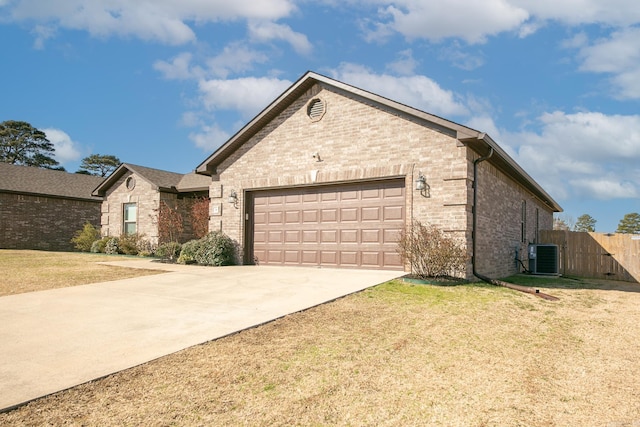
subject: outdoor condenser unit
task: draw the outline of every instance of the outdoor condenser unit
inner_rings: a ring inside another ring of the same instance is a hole
[[[558,246],[553,244],[533,244],[529,246],[529,269],[532,274],[542,274],[555,275],[559,274],[559,255]]]

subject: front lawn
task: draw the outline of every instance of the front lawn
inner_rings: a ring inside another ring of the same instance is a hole
[[[507,289],[480,284],[457,286],[410,285],[396,280],[273,322],[173,354],[151,362],[33,402],[0,416],[0,425],[170,425],[327,426],[332,425],[555,426],[630,426],[640,423],[640,376],[638,328],[640,321],[640,284],[603,284],[582,280],[583,287],[554,277],[554,282],[520,283],[530,286],[548,284],[544,291],[561,299],[555,303]],[[519,275],[508,280],[518,282]]]
[[[162,273],[161,271],[124,268],[97,264],[101,261],[111,261],[124,259],[127,257],[100,254],[69,252],[53,252],[29,250],[0,250],[0,296],[65,287],[141,276]]]

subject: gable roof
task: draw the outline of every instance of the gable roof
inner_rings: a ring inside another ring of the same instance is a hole
[[[207,191],[211,180],[209,177],[193,173],[183,174],[127,163],[123,163],[102,182],[93,192],[94,195],[104,196],[107,190],[117,182],[125,173],[130,172],[134,173],[149,183],[153,189],[158,191],[175,193],[197,191]]]
[[[16,165],[0,162],[0,192],[23,194],[80,200],[88,200],[100,202],[102,198],[92,196],[92,190],[103,181],[102,177],[90,175],[70,173],[63,171],[53,170],[28,166]]]
[[[529,175],[487,134],[392,100],[313,72],[309,71],[286,90],[268,106],[228,140],[196,168],[196,173],[206,175],[213,175],[217,173],[216,168],[236,150],[251,138],[307,91],[317,84],[321,86],[380,107],[392,111],[396,114],[453,137],[483,156],[490,152],[494,153],[487,161],[518,182],[530,191],[543,202],[556,212],[562,212],[562,207]]]

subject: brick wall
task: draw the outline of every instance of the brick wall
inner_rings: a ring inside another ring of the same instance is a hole
[[[86,201],[8,193],[0,193],[0,248],[7,249],[32,249],[66,251],[74,250],[74,246],[70,241],[76,231],[81,229],[87,221],[98,227],[100,216],[100,201]]]
[[[127,172],[113,185],[107,190],[102,207],[101,224],[102,228],[101,232],[103,236],[120,236],[123,231],[123,211],[125,203],[137,203],[137,230],[138,234],[142,234],[153,243],[157,243],[158,235],[158,231],[156,223],[157,219],[157,210],[159,205],[160,193],[147,181],[133,173]],[[128,177],[135,179],[135,186],[131,191],[125,184]]]
[[[161,200],[169,206],[178,208],[183,219],[184,230],[178,237],[178,241],[185,242],[194,238],[190,218],[190,209],[193,201],[190,197],[179,198],[178,194],[172,193],[159,192],[147,181],[132,172],[128,172],[109,188],[102,204],[101,225],[101,232],[103,236],[120,236],[123,231],[123,216],[125,203],[137,203],[137,232],[145,237],[153,245],[158,244],[159,236],[157,222],[159,205]],[[129,177],[135,178],[135,187],[131,189],[127,188],[126,183]]]
[[[453,136],[392,112],[316,85],[291,105],[219,165],[210,188],[211,208],[210,230],[221,229],[239,243],[241,253],[245,237],[243,227],[245,218],[243,192],[249,190],[285,186],[294,186],[393,177],[406,177],[406,221],[416,218],[424,223],[431,223],[467,243],[470,251],[471,234],[472,166],[473,154]],[[503,276],[515,270],[513,259],[511,238],[501,237],[505,228],[509,228],[508,235],[513,234],[511,219],[507,224],[500,223],[502,217],[510,217],[510,213],[486,213],[483,219],[485,246],[490,246],[490,239],[497,238],[500,251],[493,249],[491,255],[496,260],[486,261],[488,269]],[[490,177],[500,191],[496,196],[505,199],[496,204],[509,206],[520,203],[523,193],[521,188],[494,174]],[[326,112],[321,120],[313,121],[307,115],[307,102],[320,97],[326,104]],[[420,172],[424,174],[429,187],[427,198],[414,189],[414,182]],[[239,198],[237,207],[230,205],[226,199],[233,189]],[[318,152],[322,162],[312,156]],[[469,263],[468,275],[472,271]]]
[[[505,277],[520,271],[520,267],[515,260],[517,254],[524,262],[524,266],[528,265],[527,255],[528,243],[538,243],[538,230],[551,230],[553,226],[553,212],[525,189],[510,179],[486,161],[479,164],[478,182],[478,208],[477,251],[476,266],[479,273],[495,278]],[[522,228],[524,219],[524,237]]]

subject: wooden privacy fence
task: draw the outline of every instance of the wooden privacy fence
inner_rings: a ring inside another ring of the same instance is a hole
[[[540,242],[556,244],[559,248],[559,267],[562,274],[575,276],[636,282],[640,282],[640,235],[622,234],[611,234],[587,232],[577,232],[552,230],[540,231]]]

